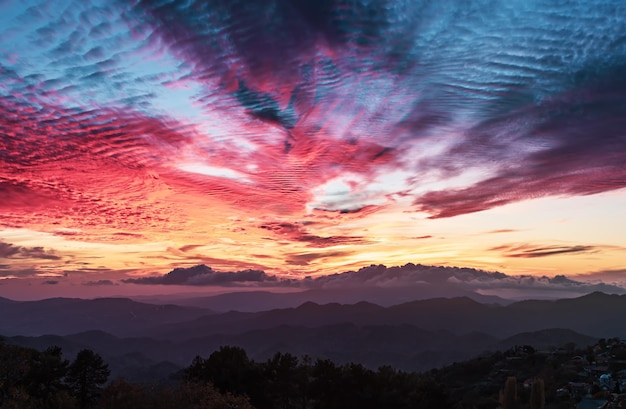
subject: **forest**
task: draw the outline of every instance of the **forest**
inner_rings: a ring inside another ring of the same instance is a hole
[[[388,408],[493,409],[562,409],[574,407],[583,397],[574,393],[559,393],[559,388],[579,376],[582,367],[595,361],[609,348],[620,357],[626,353],[618,338],[609,342],[603,339],[596,345],[578,349],[572,344],[549,353],[538,351],[528,345],[482,355],[474,359],[421,373],[400,371],[390,366],[382,366],[374,370],[357,363],[339,364],[327,359],[313,359],[307,356],[298,357],[288,353],[278,353],[264,362],[254,362],[242,347],[223,346],[205,358],[198,356],[187,367],[161,382],[141,383],[109,378],[108,364],[94,351],[87,349],[80,351],[73,360],[65,359],[60,348],[52,346],[42,351],[0,342],[0,408],[31,409],[39,408],[46,409],[144,409],[219,409],[223,408],[290,409]],[[611,391],[603,390],[594,384],[593,394],[608,397],[610,392],[619,393],[619,384]],[[614,372],[624,368],[618,365],[610,367]]]

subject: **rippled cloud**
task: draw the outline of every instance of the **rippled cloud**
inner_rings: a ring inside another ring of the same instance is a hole
[[[298,267],[327,258],[350,258],[357,248],[377,243],[366,227],[351,222],[387,212],[392,205],[434,219],[455,217],[541,197],[587,196],[626,188],[626,41],[626,4],[605,0],[552,3],[469,0],[461,2],[307,0],[111,2],[59,1],[1,2],[0,12],[0,228],[28,228],[78,240],[97,242],[140,242],[177,239],[181,252],[197,258],[193,247],[184,247],[181,237],[202,236],[212,260],[228,240],[245,242],[246,233],[269,238],[285,250],[262,249],[254,254],[279,258]],[[505,258],[531,258],[591,252],[594,246],[503,250]],[[31,251],[31,258],[54,258],[53,253]],[[239,222],[224,222],[218,215],[238,217]],[[254,263],[241,257],[234,266]]]

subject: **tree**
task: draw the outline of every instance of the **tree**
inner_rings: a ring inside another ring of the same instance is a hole
[[[31,361],[31,367],[27,379],[27,383],[30,395],[40,399],[44,402],[49,402],[55,394],[64,389],[62,381],[67,372],[69,361],[62,358],[62,349],[56,345],[48,348],[44,351],[35,355]]]
[[[264,369],[264,378],[267,384],[266,389],[272,401],[274,401],[280,409],[285,409],[294,408],[298,399],[298,367],[299,363],[298,358],[288,353],[282,353],[278,352],[263,365]]]
[[[106,382],[110,374],[108,366],[98,354],[88,349],[83,349],[77,354],[76,358],[69,367],[65,381],[68,385],[76,398],[78,399],[80,408],[84,409],[92,407],[97,400],[100,392],[100,386]]]
[[[519,409],[521,406],[517,394],[517,382],[516,377],[511,376],[506,379],[504,391],[501,391],[500,403],[502,404],[502,409]]]
[[[102,394],[98,401],[98,409],[152,409],[155,407],[150,400],[150,396],[145,389],[138,385],[130,383],[122,379],[118,379],[110,383],[102,390]]]
[[[246,352],[243,348],[234,346],[222,346],[219,350],[215,351],[206,359],[197,356],[184,373],[185,380],[192,383],[211,382],[222,394],[247,395],[250,399],[253,406],[263,408],[267,406],[265,384],[258,365],[248,357]]]
[[[315,400],[314,409],[337,409],[342,407],[340,400],[342,394],[341,379],[342,372],[341,368],[337,367],[334,362],[328,359],[317,359],[312,369],[311,397]]]
[[[228,409],[232,408],[245,409],[254,409],[246,396],[235,396],[229,393],[220,393],[215,387],[208,383],[200,384],[182,383],[174,391],[174,396],[177,408],[210,409]]]
[[[544,382],[542,378],[538,378],[533,381],[531,386],[531,390],[530,403],[531,409],[544,409],[545,403],[545,391]]]

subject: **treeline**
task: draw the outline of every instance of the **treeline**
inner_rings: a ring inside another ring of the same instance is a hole
[[[174,385],[143,385],[130,383],[120,379],[107,383],[110,373],[108,366],[99,355],[88,349],[81,350],[72,362],[63,358],[61,348],[51,347],[43,351],[12,345],[5,344],[0,337],[0,409],[156,409],[228,409],[232,408],[253,409],[246,398],[219,393],[211,384],[181,382]]]
[[[82,350],[71,363],[63,358],[61,349],[55,346],[42,351],[0,343],[0,409],[171,409],[224,409],[228,408],[251,409],[328,409],[352,407],[366,408],[405,408],[424,407],[451,408],[445,389],[428,377],[413,373],[407,373],[385,366],[375,371],[353,363],[342,365],[323,359],[313,361],[307,357],[299,358],[287,353],[279,353],[265,362],[256,362],[250,359],[242,348],[228,346],[222,347],[207,358],[197,357],[190,366],[176,375],[174,383],[157,385],[133,383],[120,379],[107,383],[110,372],[107,365],[99,355],[90,350]]]
[[[386,365],[374,370],[355,363],[338,364],[330,360],[296,356],[279,352],[265,362],[254,362],[241,347],[223,346],[206,358],[196,357],[188,367],[173,375],[169,382],[162,384],[138,384],[119,379],[109,382],[109,368],[100,356],[90,350],[82,350],[72,362],[64,359],[60,348],[52,347],[42,351],[0,343],[0,409],[228,409],[298,409],[381,408],[398,409],[409,408],[470,409],[519,408],[563,409],[572,407],[581,398],[573,395],[557,396],[556,390],[572,381],[581,381],[580,375],[582,368],[610,350],[611,355],[621,359],[626,350],[617,340],[610,345],[601,343],[583,349],[569,348],[552,353],[539,353],[528,345],[483,355],[471,360],[422,373],[403,372]],[[624,366],[614,366],[613,371],[621,370]]]
[[[99,397],[100,386],[106,382],[110,374],[108,367],[99,355],[90,350],[86,349],[79,352],[73,362],[63,359],[61,348],[57,347],[51,347],[42,352],[33,349],[10,345],[6,345],[0,340],[0,408],[7,408],[25,409],[34,408],[87,408],[92,407]]]
[[[375,371],[353,363],[339,365],[327,359],[318,359],[314,361],[307,357],[299,358],[288,353],[278,353],[265,362],[257,363],[250,359],[242,348],[226,346],[213,353],[206,359],[197,357],[183,373],[183,379],[190,384],[213,384],[220,392],[248,396],[253,406],[258,409],[287,409],[294,408],[328,409],[359,408],[363,409],[396,408],[452,408],[444,387],[429,377],[421,374],[398,371],[389,366],[384,366]]]

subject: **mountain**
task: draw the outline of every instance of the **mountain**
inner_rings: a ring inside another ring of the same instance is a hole
[[[119,335],[137,335],[147,328],[166,323],[187,321],[211,313],[210,310],[192,307],[184,307],[173,305],[160,305],[141,303],[125,298],[102,298],[90,300],[71,298],[55,298],[37,301],[0,301],[0,333],[7,335],[20,335],[67,334],[89,330],[100,330]]]
[[[446,330],[457,334],[478,331],[499,333],[500,325],[494,321],[502,306],[481,304],[466,297],[447,299],[443,298],[415,301],[386,308],[366,302],[354,304],[341,304],[333,303],[321,305],[311,302],[307,302],[295,308],[278,309],[254,313],[231,312],[204,316],[192,321],[175,323],[159,326],[149,330],[150,335],[159,338],[179,340],[187,338],[192,334],[196,336],[205,336],[221,333],[233,333],[274,327],[280,325],[298,325],[311,327],[350,323],[358,325],[399,325],[406,324],[429,330]]]
[[[507,316],[518,324],[516,331],[533,330],[551,328],[566,328],[598,337],[626,337],[626,329],[623,325],[623,318],[626,313],[626,295],[605,294],[600,292],[596,292],[575,298],[548,301],[542,300],[531,300],[514,303],[506,308]]]
[[[517,345],[531,345],[538,349],[561,346],[570,342],[582,347],[594,343],[595,339],[569,330],[553,329],[520,334],[504,339],[477,332],[461,335],[457,335],[448,331],[428,331],[409,325],[357,325],[350,323],[332,325],[312,327],[296,325],[282,325],[270,328],[229,334],[218,334],[181,341],[162,341],[144,337],[118,337],[99,331],[91,331],[64,336],[52,335],[36,337],[8,337],[5,342],[42,350],[53,345],[61,346],[67,358],[72,359],[80,349],[89,348],[101,355],[111,366],[113,376],[140,381],[157,381],[165,379],[173,372],[190,364],[195,356],[207,357],[221,346],[227,345],[243,347],[256,362],[263,362],[279,352],[302,356],[307,355],[313,359],[330,359],[339,363],[357,362],[374,369],[386,364],[405,371],[422,371],[464,360],[489,351],[505,350]]]
[[[502,340],[497,344],[497,348],[503,350],[511,348],[517,345],[530,345],[537,349],[544,349],[542,350],[557,348],[572,343],[580,347],[593,344],[599,339],[584,335],[568,329],[553,328],[537,331],[520,333]]]
[[[224,312],[234,310],[244,312],[257,312],[275,309],[294,308],[306,302],[313,302],[319,304],[337,303],[352,304],[365,300],[378,305],[387,307],[401,303],[438,297],[468,297],[478,302],[485,303],[497,303],[505,305],[511,302],[495,296],[487,296],[468,291],[466,291],[430,284],[426,286],[411,286],[390,288],[380,287],[360,287],[344,289],[330,289],[326,288],[292,292],[246,291],[241,291],[209,296],[161,296],[139,297],[135,299],[155,303],[159,303],[165,301],[179,305],[206,308],[216,311]]]
[[[167,380],[172,374],[190,363],[192,359],[187,356],[181,357],[181,351],[175,344],[143,338],[119,338],[101,331],[91,331],[82,333],[63,336],[57,335],[46,335],[35,337],[18,336],[5,338],[4,342],[40,350],[44,350],[51,346],[57,346],[61,348],[66,359],[72,361],[81,349],[90,349],[101,355],[111,370],[111,380],[120,377],[130,381],[153,382]]]
[[[228,334],[270,328],[280,325],[297,325],[311,327],[350,323],[357,325],[410,325],[429,331],[445,330],[460,335],[476,331],[499,337],[508,337],[520,332],[527,332],[553,328],[565,328],[596,337],[626,337],[626,329],[621,323],[626,310],[626,296],[611,295],[595,293],[583,297],[553,301],[522,301],[505,306],[498,304],[482,304],[467,297],[451,298],[437,298],[409,302],[385,308],[371,303],[343,304],[332,303],[323,305],[307,302],[295,308],[278,309],[253,313],[249,312],[231,312],[204,316],[191,321],[171,323],[150,328],[145,334],[158,338],[177,340],[220,334]]]
[[[344,362],[358,362],[372,368],[382,365],[391,365],[404,370],[424,370],[469,358],[485,351],[504,350],[516,345],[532,345],[539,350],[571,343],[583,347],[594,342],[596,338],[624,337],[626,333],[621,318],[626,312],[626,297],[594,293],[582,297],[553,301],[524,301],[507,305],[481,303],[468,297],[441,298],[413,301],[388,307],[366,302],[351,304],[305,302],[297,307],[255,312],[230,311],[225,313],[215,313],[198,308],[140,303],[126,299],[81,300],[77,299],[53,299],[34,302],[0,301],[0,334],[9,335],[6,342],[42,349],[57,344],[71,357],[83,348],[93,349],[111,363],[114,374],[131,379],[158,379],[166,376],[167,372],[186,366],[198,355],[206,357],[223,345],[242,346],[256,360],[266,360],[278,351]],[[10,336],[19,332],[26,335],[49,333],[57,335],[31,336]]]
[[[388,307],[366,302],[351,304],[305,302],[297,307],[254,312],[233,311],[218,313],[195,307],[147,304],[123,298],[106,298],[90,300],[60,298],[37,301],[0,301],[0,333],[7,335],[69,334],[93,330],[100,330],[118,336],[145,336],[159,339],[179,341],[220,334],[234,334],[286,325],[309,327],[317,327],[348,323],[359,325],[409,325],[430,331],[444,330],[459,335],[475,332],[480,332],[499,337],[507,337],[522,332],[529,332],[552,328],[563,328],[597,337],[626,337],[626,328],[622,324],[626,308],[626,295],[609,295],[601,293],[593,293],[582,297],[552,301],[538,300],[516,302],[508,305],[480,303],[468,297],[436,298],[408,302]]]

